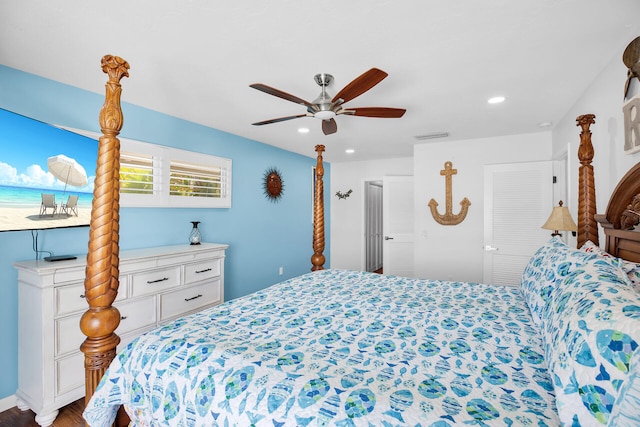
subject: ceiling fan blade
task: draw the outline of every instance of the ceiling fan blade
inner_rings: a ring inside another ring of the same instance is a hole
[[[635,38],[625,49],[622,60],[625,65],[630,69],[640,60],[640,37]]]
[[[274,96],[299,104],[304,105],[310,108],[314,108],[314,105],[308,101],[305,100],[275,88],[260,83],[256,83],[249,86],[253,88]]]
[[[343,103],[345,103],[353,99],[367,91],[376,85],[389,75],[385,72],[376,68],[372,68],[361,75],[352,81],[335,95],[331,102],[336,102],[341,98]]]
[[[322,123],[322,129],[324,134],[327,135],[331,134],[336,133],[337,129],[337,124],[335,120],[336,119],[331,118],[330,120],[323,120]]]
[[[289,116],[271,119],[259,122],[253,123],[251,124],[257,126],[274,123],[285,121],[308,116],[308,114],[298,114],[300,115]]]
[[[367,117],[384,118],[399,118],[403,116],[407,109],[394,108],[380,107],[363,107],[361,108],[351,108],[340,111],[338,114],[343,114],[359,116]]]

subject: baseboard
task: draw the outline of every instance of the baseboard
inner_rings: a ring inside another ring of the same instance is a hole
[[[13,408],[16,404],[16,397],[15,395],[11,395],[0,400],[0,412]]]

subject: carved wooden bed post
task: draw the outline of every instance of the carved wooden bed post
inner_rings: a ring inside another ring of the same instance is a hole
[[[579,168],[579,187],[580,189],[578,203],[578,233],[577,246],[580,247],[588,240],[592,241],[594,244],[599,245],[598,230],[597,223],[594,217],[596,212],[596,203],[593,166],[591,165],[594,155],[594,151],[591,139],[590,125],[595,123],[595,114],[586,114],[576,117],[577,125],[581,127],[582,131],[580,135],[580,145],[578,151],[578,157],[581,164]]]
[[[324,206],[323,177],[324,173],[322,153],[325,149],[325,145],[316,145],[315,150],[318,153],[317,158],[317,163],[315,175],[313,224],[314,225],[313,238],[313,245],[314,253],[311,258],[312,266],[311,271],[323,270],[325,259],[323,253],[325,246],[324,217]]]
[[[121,88],[120,81],[123,76],[128,76],[129,63],[117,56],[105,55],[101,62],[103,72],[107,73],[109,78],[106,84],[106,99],[100,113],[99,122],[103,135],[99,140],[96,175],[92,206],[85,283],[85,295],[90,307],[83,315],[80,321],[80,328],[87,337],[81,346],[85,356],[85,404],[89,401],[106,369],[115,356],[117,343],[121,340],[114,332],[120,321],[120,315],[117,309],[111,305],[116,297],[119,284],[119,178],[120,142],[117,137],[122,127],[123,117],[120,104]]]

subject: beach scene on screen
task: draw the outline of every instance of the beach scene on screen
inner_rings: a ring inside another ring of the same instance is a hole
[[[94,184],[98,142],[90,138],[4,110],[0,111],[0,231],[27,230],[89,225]]]

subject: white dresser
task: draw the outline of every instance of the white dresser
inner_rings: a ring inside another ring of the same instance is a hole
[[[18,271],[19,293],[19,348],[17,404],[21,410],[32,409],[36,414],[36,422],[42,426],[52,425],[59,408],[84,396],[84,354],[78,349],[85,338],[79,327],[80,317],[89,307],[84,297],[86,254],[74,260],[50,262],[42,260],[23,261],[13,264]],[[120,282],[118,295],[114,303],[121,315],[121,322],[115,333],[121,338],[120,349],[141,334],[165,322],[221,303],[224,299],[224,261],[227,245],[204,243],[200,245],[179,245],[124,251],[120,252]]]

